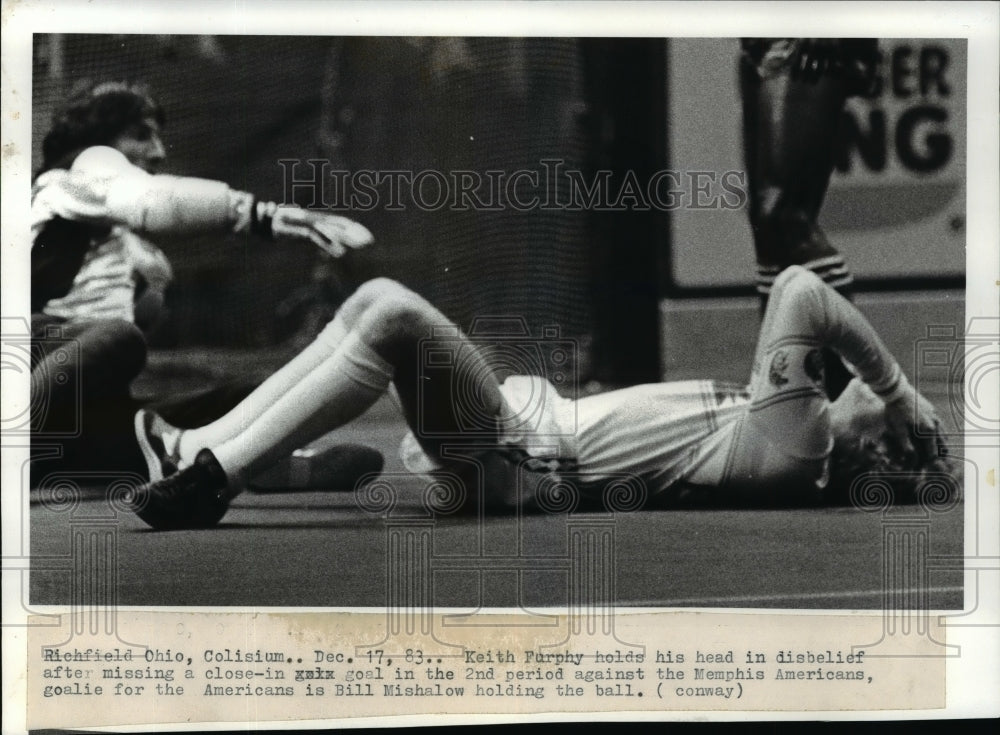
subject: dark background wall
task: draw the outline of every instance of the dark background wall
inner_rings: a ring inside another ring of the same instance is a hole
[[[545,181],[546,160],[589,177],[599,168],[615,172],[662,168],[663,41],[493,38],[272,38],[268,37],[62,35],[36,37],[34,67],[34,161],[54,107],[80,79],[145,81],[166,109],[167,172],[220,179],[264,197],[314,205],[316,186],[289,186],[292,178],[311,180],[310,158],[333,171],[479,172],[496,172],[535,171],[539,179],[521,192],[545,202],[559,201],[558,182]],[[664,230],[649,213],[631,217],[563,206],[519,208],[504,202],[489,211],[456,208],[452,199],[437,208],[414,206],[390,207],[388,186],[377,187],[376,206],[353,208],[351,215],[374,231],[377,241],[370,249],[333,262],[303,243],[260,243],[231,237],[163,242],[178,275],[171,293],[172,320],[156,339],[163,346],[261,347],[309,337],[358,283],[379,274],[397,278],[432,300],[465,329],[480,316],[521,317],[534,338],[551,325],[578,344],[580,377],[630,383],[657,377],[656,239]],[[373,194],[324,175],[320,200],[335,205],[348,203],[350,194]],[[435,201],[434,181],[428,180],[424,204]],[[479,199],[490,203],[490,190],[479,188]]]

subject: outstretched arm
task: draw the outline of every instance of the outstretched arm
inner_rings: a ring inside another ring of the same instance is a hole
[[[54,184],[40,187],[34,205],[51,215],[74,221],[84,221],[99,224],[119,224],[148,235],[177,235],[232,231],[249,232],[265,237],[285,237],[308,240],[335,256],[343,255],[347,249],[366,246],[373,238],[366,228],[348,219],[328,213],[283,206],[255,199],[252,194],[234,189],[222,182],[200,178],[150,174],[130,164],[123,154],[113,148],[98,146],[85,151],[78,156],[71,170],[50,172],[45,176],[60,177]]]

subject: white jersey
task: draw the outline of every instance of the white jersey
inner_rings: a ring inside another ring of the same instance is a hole
[[[45,314],[69,320],[112,319],[134,320],[133,306],[136,286],[140,279],[158,288],[164,288],[173,277],[170,264],[160,249],[123,225],[114,223],[108,205],[109,183],[124,178],[140,182],[151,175],[134,166],[118,151],[105,147],[93,147],[80,154],[70,169],[53,169],[40,175],[33,186],[31,216],[32,248],[70,248],[69,243],[38,237],[58,219],[77,226],[72,236],[86,240],[86,250],[67,293],[47,300],[41,308]],[[52,258],[66,257],[67,253],[49,253]]]
[[[641,478],[651,496],[657,494],[681,480],[694,481],[693,476],[697,474],[697,484],[719,485],[724,477],[726,457],[737,422],[746,412],[750,399],[744,388],[707,380],[684,381],[639,385],[584,398],[576,402],[577,412],[576,453],[578,471],[585,477],[600,481],[611,476],[631,474]]]

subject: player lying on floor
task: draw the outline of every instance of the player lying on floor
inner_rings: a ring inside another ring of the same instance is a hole
[[[766,500],[781,496],[805,504],[820,502],[829,484],[849,484],[856,474],[874,469],[912,472],[914,481],[943,460],[935,410],[910,384],[869,323],[847,301],[808,270],[792,266],[775,281],[756,350],[753,375],[748,391],[721,390],[710,381],[641,385],[575,400],[559,397],[551,386],[512,377],[500,385],[477,346],[461,337],[454,342],[452,372],[433,378],[421,369],[421,341],[448,321],[432,304],[385,278],[368,282],[350,297],[319,338],[228,415],[199,429],[179,431],[150,414],[141,414],[142,440],[158,463],[150,472],[166,476],[142,488],[134,500],[136,512],[156,528],[213,526],[247,475],[306,442],[359,416],[394,384],[412,434],[405,441],[407,466],[418,472],[458,468],[442,457],[442,448],[461,435],[456,409],[492,417],[495,431],[478,432],[475,442],[502,448],[482,451],[552,460],[595,482],[625,472],[641,479],[652,502],[676,498],[680,487],[707,487]],[[837,401],[831,404],[824,394],[820,349],[833,347],[859,374]],[[546,395],[541,418],[528,426],[511,407],[521,405],[526,392]],[[510,502],[501,494],[485,498],[488,508],[500,508]]]
[[[337,257],[372,240],[366,228],[346,218],[326,213],[276,205],[217,181],[155,173],[167,154],[160,136],[164,111],[141,87],[117,82],[84,85],[57,112],[43,142],[43,165],[33,184],[31,211],[32,403],[46,409],[32,412],[33,449],[58,445],[61,471],[141,471],[146,464],[131,440],[136,407],[129,388],[147,361],[145,331],[162,317],[164,292],[173,277],[170,262],[154,242],[161,236],[235,233],[310,242]],[[175,409],[186,411],[190,425],[199,426],[225,413],[257,386],[233,379],[213,393],[205,392]],[[58,349],[69,339],[78,349]]]

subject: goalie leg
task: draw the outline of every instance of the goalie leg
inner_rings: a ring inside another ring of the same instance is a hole
[[[834,144],[841,115],[848,96],[861,90],[873,71],[877,50],[874,40],[851,41],[831,40],[818,49],[811,49],[804,39],[745,39],[740,64],[744,142],[749,188],[749,212],[758,267],[757,288],[764,305],[777,274],[791,265],[800,265],[812,271],[845,296],[850,294],[853,278],[843,258],[819,227],[818,218],[833,168]],[[837,396],[851,377],[837,357],[827,353],[827,389],[832,398]],[[820,69],[816,74],[795,73],[798,68],[812,64]]]
[[[144,463],[129,441],[135,404],[130,394],[131,381],[141,372],[146,360],[146,344],[141,332],[131,323],[114,319],[69,323],[38,315],[33,321],[31,387],[32,404],[40,408],[32,412],[31,421],[33,448],[44,449],[46,445],[58,444],[63,452],[58,466],[68,469],[140,471]],[[39,469],[51,469],[47,464]]]

